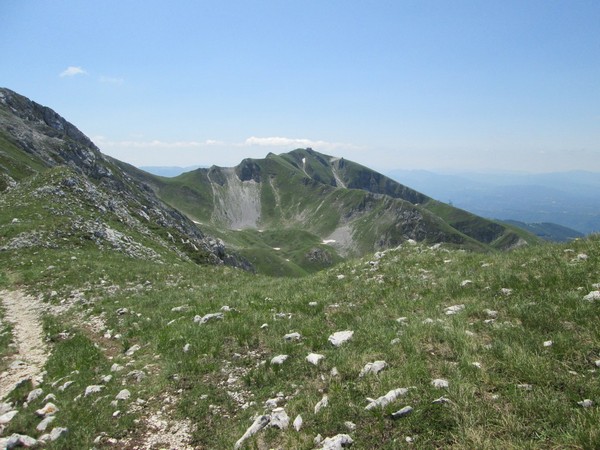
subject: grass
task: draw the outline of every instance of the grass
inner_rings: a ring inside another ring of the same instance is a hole
[[[148,232],[124,224],[112,212],[100,212],[64,188],[61,195],[54,189],[69,172],[58,168],[21,182],[19,187],[0,196],[0,248],[21,236],[39,236],[28,246],[0,251],[0,286],[4,289],[21,289],[40,297],[57,313],[44,316],[44,331],[52,350],[41,389],[56,396],[58,411],[54,425],[69,427],[69,435],[48,448],[89,448],[137,442],[142,442],[148,417],[160,410],[168,420],[188,419],[196,426],[192,444],[199,448],[231,448],[247,429],[255,415],[265,413],[265,401],[279,397],[292,421],[299,413],[305,421],[301,431],[265,429],[247,441],[246,448],[314,448],[313,437],[349,433],[358,448],[402,449],[410,438],[416,448],[599,448],[600,382],[595,362],[600,359],[600,304],[582,300],[600,281],[600,237],[516,249],[509,253],[476,253],[457,249],[452,245],[408,244],[367,258],[338,262],[334,267],[297,278],[256,275],[227,267],[200,266],[169,251]],[[298,274],[304,251],[321,243],[311,231],[279,230],[261,232],[248,230],[234,234],[240,245],[251,246],[266,259],[278,255],[271,265],[289,263],[281,269],[283,275]],[[114,247],[94,243],[86,232],[72,227],[78,220],[100,221],[159,254],[157,259],[132,257]],[[24,384],[9,396],[21,410],[5,430],[38,436],[34,411],[42,405],[41,397],[26,408],[21,407],[32,386]],[[380,410],[366,411],[367,398],[377,398],[398,387],[410,388],[407,394]],[[354,330],[353,338],[338,349],[327,343],[332,332]],[[358,376],[364,365],[376,360],[385,360],[389,366],[377,375]],[[223,311],[223,319],[197,324],[194,317]],[[409,404],[415,411],[403,419],[392,420],[390,414]],[[304,360],[311,351],[325,356],[317,367]],[[113,404],[116,394],[126,386],[132,398]],[[102,392],[83,397],[86,386],[104,384]],[[326,394],[330,405],[315,415],[314,406]],[[359,204],[362,191],[335,200]],[[271,364],[272,357],[282,354],[290,356],[281,366]],[[432,379],[448,379],[448,389],[434,388]],[[385,207],[371,210],[373,221],[384,218]],[[445,307],[465,305],[456,315],[445,315]],[[302,339],[288,342],[283,336],[298,331]],[[5,334],[0,341],[0,352],[10,352]],[[583,409],[577,402],[592,399],[595,406]],[[129,374],[137,370],[146,375],[138,382]],[[125,353],[135,344],[141,347],[133,356]],[[124,366],[123,371],[111,372],[113,363]],[[346,428],[347,420],[357,425],[353,432]],[[431,403],[443,395],[447,403]],[[60,391],[66,380],[75,383]]]
[[[90,248],[29,250],[0,254],[6,284],[44,294],[56,289],[60,300],[75,288],[85,292],[86,301],[58,320],[49,318],[45,326],[53,348],[44,389],[54,392],[48,384],[78,369],[77,384],[58,398],[61,408],[56,420],[73,430],[67,446],[92,446],[91,441],[103,431],[118,439],[138,433],[134,420],[145,416],[147,409],[113,419],[110,403],[125,380],[121,374],[106,385],[103,401],[72,400],[107,371],[113,361],[124,361],[124,351],[135,342],[143,346],[134,359],[136,368],[154,365],[147,378],[133,388],[146,400],[168,394],[177,397],[173,418],[188,418],[197,425],[193,444],[201,448],[230,448],[250,424],[255,414],[264,412],[264,402],[282,392],[290,420],[300,413],[305,421],[301,432],[265,430],[248,441],[248,448],[312,448],[314,436],[350,433],[357,448],[401,448],[409,436],[419,448],[596,448],[600,443],[598,407],[583,408],[576,403],[586,398],[600,402],[600,385],[593,361],[600,359],[599,306],[581,299],[599,279],[600,238],[594,237],[564,245],[543,245],[501,254],[478,254],[444,248],[405,245],[371,264],[368,259],[348,262],[301,279],[263,277],[223,267],[200,267],[190,263],[164,264],[133,260],[117,253]],[[382,410],[365,411],[366,397],[379,397],[397,387],[411,387],[408,394]],[[107,341],[88,327],[88,318],[104,316],[107,329],[123,337]],[[367,361],[386,360],[389,367],[380,374],[358,378],[358,374]],[[326,341],[331,332],[353,329],[353,339],[336,350]],[[218,311],[224,306],[232,307],[223,320],[197,325],[192,317]],[[24,414],[9,430],[30,431],[36,421]],[[410,404],[415,409],[412,415],[394,422],[388,414]],[[312,409],[325,393],[329,396],[330,405],[316,416]],[[310,351],[326,355],[317,368],[304,359]],[[444,315],[444,307],[463,303],[466,309],[453,316]],[[449,380],[449,389],[437,389],[430,384],[435,377]],[[271,366],[271,357],[286,353],[290,358],[281,366]],[[283,335],[295,331],[303,336],[299,342],[284,342]],[[7,271],[21,273],[18,284],[8,281]],[[64,342],[54,337],[66,329],[72,337]],[[444,394],[451,402],[439,405],[430,402]],[[490,323],[486,309],[498,311],[497,319]],[[57,269],[49,274],[43,270],[52,259]],[[357,430],[349,432],[343,422],[354,421]],[[183,304],[189,309],[181,313],[170,310]],[[130,312],[119,316],[117,309],[126,307]],[[336,366],[340,375],[332,378],[330,371]],[[395,320],[399,317],[408,317],[404,326]],[[510,295],[502,294],[502,288],[513,289]],[[531,391],[518,387],[529,383]],[[551,348],[542,344],[552,339]]]

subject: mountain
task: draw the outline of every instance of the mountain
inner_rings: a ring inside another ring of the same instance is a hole
[[[584,237],[584,234],[570,228],[552,223],[527,223],[511,220],[507,220],[506,223],[523,229],[545,240],[557,242],[565,242]]]
[[[172,177],[177,176],[183,173],[194,170],[201,166],[194,166],[181,167],[177,166],[139,166],[138,168],[146,172],[156,175],[166,177]]]
[[[320,267],[341,257],[356,256],[397,246],[410,239],[431,244],[442,243],[475,250],[506,249],[537,240],[533,236],[506,225],[488,220],[435,200],[364,166],[342,158],[325,155],[308,148],[277,155],[270,153],[265,159],[246,159],[234,168],[214,167],[194,170],[172,178],[145,176],[145,181],[159,197],[232,245],[243,255],[259,267],[265,267],[268,259],[282,269],[292,265],[305,269],[311,254],[323,262]],[[290,239],[299,234],[306,239]]]
[[[124,251],[129,248],[145,249],[140,253],[156,255],[166,252],[197,261],[215,264],[225,263],[248,268],[248,263],[225,250],[222,242],[206,235],[184,215],[160,201],[144,183],[127,173],[116,160],[102,154],[89,138],[51,109],[38,104],[8,89],[0,89],[0,191],[12,191],[12,195],[18,194],[23,202],[44,198],[47,202],[45,214],[61,217],[64,222],[59,232],[80,234],[103,245]],[[29,236],[18,235],[3,246],[24,245],[37,231],[29,230]],[[56,245],[55,235],[47,241],[48,245]],[[79,211],[69,211],[69,207]]]
[[[168,249],[180,256],[202,262],[221,263],[253,269],[274,275],[303,275],[331,266],[345,259],[395,247],[408,240],[423,242],[431,245],[443,243],[460,248],[483,251],[508,249],[536,241],[536,237],[511,226],[487,220],[435,200],[366,167],[345,159],[322,154],[310,149],[298,149],[281,155],[269,154],[265,159],[245,159],[238,166],[230,168],[216,167],[196,169],[171,178],[154,175],[102,154],[86,136],[54,111],[7,89],[0,91],[0,155],[1,189],[17,189],[26,199],[32,183],[48,182],[53,191],[69,196],[72,206],[86,211],[84,224],[67,222],[62,226],[92,235],[113,236],[111,229],[120,232],[121,244],[111,243],[113,247],[122,249],[127,238],[133,242],[152,241],[148,246],[155,251]],[[20,183],[31,180],[30,185]]]
[[[422,171],[395,170],[388,173],[391,178],[408,184],[436,199],[447,202],[481,216],[501,220],[514,220],[529,223],[555,223],[575,230],[584,234],[600,232],[600,173],[580,171],[536,174],[506,173],[480,173],[468,172],[452,174],[444,174]]]

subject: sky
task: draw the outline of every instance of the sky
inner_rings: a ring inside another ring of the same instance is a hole
[[[104,153],[138,166],[234,166],[246,157],[259,158],[304,147],[355,161],[380,171],[399,169],[544,172],[574,170],[600,171],[600,0],[469,0],[378,0],[154,1],[0,0],[0,84],[56,111],[89,136]]]

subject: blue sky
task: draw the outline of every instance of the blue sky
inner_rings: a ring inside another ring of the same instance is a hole
[[[236,165],[243,157],[263,157],[269,152],[280,153],[307,146],[328,154],[343,156],[382,171],[394,169],[463,170],[498,169],[537,172],[581,169],[600,171],[600,0],[404,1],[134,1],[0,1],[0,84],[56,110],[94,140],[103,152],[136,165]]]

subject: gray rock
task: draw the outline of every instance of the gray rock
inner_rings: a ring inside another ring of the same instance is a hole
[[[341,332],[336,332],[329,336],[328,340],[333,346],[338,347],[352,338],[354,331],[339,331]]]
[[[29,393],[27,397],[27,403],[30,403],[41,396],[43,393],[43,389],[39,388],[38,388],[36,389],[35,389],[30,392]]]
[[[46,417],[37,425],[36,430],[40,432],[42,432],[46,430],[48,426],[55,418],[55,416],[50,416]]]
[[[70,385],[74,384],[74,381],[68,381],[63,384],[63,385],[58,388],[59,391],[63,391],[69,387]]]
[[[102,385],[91,385],[85,388],[84,397],[86,397],[90,395],[95,393],[99,393],[105,387]]]
[[[135,379],[136,382],[141,382],[146,376],[145,372],[144,372],[141,370],[133,370],[126,375],[128,376],[126,377]]]
[[[188,307],[189,306],[183,305],[181,306],[174,307],[170,310],[173,312],[183,312],[187,311]]]
[[[129,390],[125,389],[124,389],[120,391],[115,398],[117,399],[115,400],[126,400],[130,398],[131,394]]]
[[[297,332],[294,332],[284,335],[284,340],[289,341],[297,341],[301,339],[301,335]]]
[[[402,417],[406,416],[413,412],[413,408],[411,406],[407,406],[403,408],[393,413],[392,413],[391,417],[394,419],[398,419]]]
[[[431,383],[434,387],[439,388],[447,388],[449,387],[449,383],[447,380],[443,379],[433,379]]]
[[[582,298],[585,300],[592,302],[598,300],[600,300],[600,290],[594,290],[596,291],[592,291]]]
[[[320,450],[340,450],[352,446],[353,442],[352,438],[346,434],[339,434],[333,437],[327,438],[320,443]]]
[[[57,440],[68,433],[68,429],[63,427],[56,427],[51,431],[50,436],[50,441],[55,441]]]
[[[444,309],[446,315],[453,315],[458,313],[465,309],[465,305],[463,304],[458,304],[460,305],[455,305],[448,307]]]
[[[280,365],[284,363],[287,360],[289,356],[287,355],[280,355],[273,357],[271,360],[271,365]]]
[[[318,365],[319,361],[326,357],[323,355],[314,353],[310,353],[306,358],[307,361],[315,366]]]
[[[59,411],[58,407],[49,401],[43,408],[39,409],[35,412],[38,416],[42,417],[46,417],[54,414]]]
[[[18,410],[13,410],[5,413],[0,416],[0,425],[4,425],[8,423],[18,414]]]
[[[320,412],[323,408],[328,406],[328,397],[327,395],[323,395],[322,399],[315,405],[314,409],[314,413],[316,414]]]
[[[593,401],[589,399],[585,399],[585,400],[577,402],[577,404],[585,408],[588,408],[593,406]]]
[[[212,320],[221,320],[224,318],[224,314],[221,312],[217,312],[219,313],[210,313],[203,316],[196,315],[194,318],[194,323],[197,323],[201,325],[206,323]]]
[[[12,410],[13,410],[13,406],[12,403],[0,403],[0,414],[3,414]]]
[[[301,415],[297,415],[293,422],[293,427],[298,433],[302,427],[303,421]]]
[[[234,450],[240,449],[245,441],[246,440],[264,428],[269,424],[270,420],[270,416],[263,415],[255,418],[253,424],[249,427],[241,438],[236,442],[234,446]]]
[[[114,363],[111,367],[110,371],[113,372],[118,372],[124,369],[124,366],[120,365],[116,363]]]
[[[364,408],[367,410],[371,410],[378,407],[382,408],[394,401],[399,397],[404,395],[408,392],[408,388],[399,388],[391,390],[386,394],[376,399],[367,398],[369,404]]]
[[[360,373],[359,376],[361,378],[370,373],[374,374],[378,374],[379,372],[383,370],[387,367],[387,363],[386,362],[382,360],[378,360],[373,362],[367,363]]]
[[[6,449],[11,449],[19,447],[31,448],[37,445],[37,440],[29,436],[25,435],[17,434],[15,433],[9,437],[6,443]]]
[[[141,349],[141,346],[137,344],[135,344],[126,351],[125,355],[127,356],[131,356],[136,352]]]
[[[289,417],[283,408],[277,408],[272,411],[270,418],[269,426],[277,428],[281,430],[287,429],[289,425]]]

